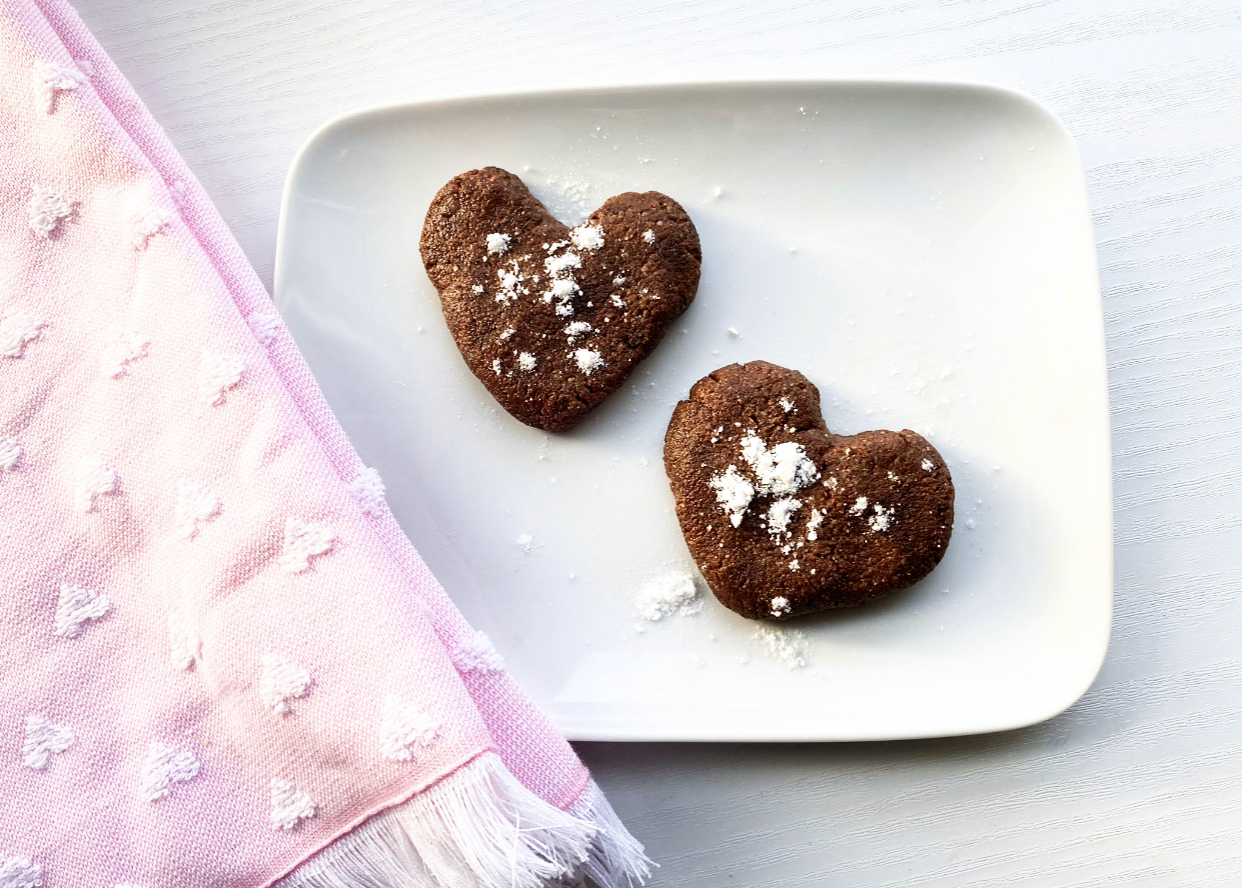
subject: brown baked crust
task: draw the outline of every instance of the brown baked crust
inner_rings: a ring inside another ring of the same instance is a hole
[[[560,245],[570,240],[571,229],[555,219],[516,176],[493,166],[457,175],[438,192],[429,207],[419,246],[425,269],[439,293],[446,322],[470,370],[509,413],[526,424],[549,431],[567,430],[621,385],[639,361],[655,349],[669,326],[693,301],[700,275],[701,248],[693,222],[677,202],[658,192],[626,193],[608,199],[583,225],[601,227],[604,245],[592,250]],[[573,315],[557,314],[560,298],[545,301],[552,281],[545,260],[573,252],[582,265],[561,275],[571,277],[580,290],[569,299]],[[509,234],[511,241],[504,253],[488,253],[488,234]],[[575,354],[581,348],[598,354],[602,363],[586,373]],[[511,300],[499,277],[501,271],[512,271],[520,281]],[[565,329],[572,322],[586,322],[593,329],[570,340]],[[534,358],[534,369],[524,369],[518,358],[524,353]]]
[[[953,525],[954,487],[947,467],[935,448],[914,431],[869,431],[848,437],[832,434],[823,421],[818,390],[803,374],[762,361],[725,366],[698,381],[674,410],[665,438],[664,459],[683,533],[691,554],[717,598],[730,609],[750,619],[785,619],[801,614],[864,603],[922,579],[938,564],[947,549]],[[800,502],[785,533],[774,536],[763,517],[779,495],[757,492],[736,528],[711,483],[731,466],[758,488],[758,477],[742,454],[742,440],[754,434],[769,448],[794,441],[818,471],[814,480],[787,496]],[[807,529],[814,509],[822,516],[817,528]],[[788,606],[772,605],[782,597]]]

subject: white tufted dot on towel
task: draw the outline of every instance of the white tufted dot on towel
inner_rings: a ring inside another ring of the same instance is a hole
[[[182,480],[177,482],[178,494],[174,515],[178,535],[187,540],[194,538],[202,524],[214,520],[220,511],[221,501],[204,488]]]
[[[47,321],[25,314],[6,311],[0,322],[0,356],[12,358],[20,358],[24,356],[26,344],[39,338],[42,328],[47,325]]]
[[[177,179],[168,184],[168,191],[175,204],[180,208],[184,210],[188,203],[188,187],[185,180]]]
[[[349,486],[350,493],[358,503],[364,513],[372,517],[377,517],[382,513],[384,504],[385,486],[379,473],[375,468],[364,467],[354,479]]]
[[[380,743],[381,755],[387,760],[417,762],[423,753],[435,744],[439,729],[439,723],[421,708],[394,695],[386,697],[382,708],[380,728]]]
[[[27,767],[37,770],[45,770],[51,759],[52,755],[63,752],[74,744],[76,737],[70,729],[61,725],[54,724],[42,715],[30,714],[25,719],[25,739],[22,750],[24,763]]]
[[[14,438],[0,438],[0,471],[15,471],[22,454],[22,450],[21,446]]]
[[[270,782],[271,796],[271,804],[270,821],[275,829],[291,830],[298,826],[301,820],[315,816],[317,804],[304,792],[299,790],[292,782],[279,778],[272,778]]]
[[[75,507],[79,512],[92,512],[95,508],[95,499],[97,495],[111,494],[115,492],[118,479],[116,472],[101,459],[96,457],[88,457],[81,460],[79,467],[78,483],[75,492]]]
[[[159,207],[151,206],[131,212],[127,219],[130,241],[134,248],[140,251],[145,250],[151,238],[162,231],[171,221],[171,215]]]
[[[101,354],[102,371],[106,377],[117,379],[128,374],[128,363],[146,356],[150,341],[137,333],[132,327],[121,324],[116,324],[109,327]]]
[[[31,197],[28,204],[28,216],[29,226],[35,235],[43,239],[49,239],[63,220],[73,215],[77,202],[51,187],[36,184],[32,188]]]
[[[0,888],[38,888],[43,885],[41,865],[33,862],[29,857],[18,855],[0,859]]]
[[[290,659],[274,654],[267,654],[262,657],[262,671],[259,684],[259,694],[264,705],[278,715],[287,715],[291,710],[289,700],[305,696],[313,681],[308,672]]]
[[[144,762],[140,782],[140,794],[145,800],[153,802],[171,795],[174,783],[190,781],[197,776],[201,767],[198,759],[190,752],[175,750],[157,741],[150,744],[147,756]]]
[[[204,354],[199,373],[199,396],[209,406],[218,406],[224,402],[226,391],[235,387],[240,383],[245,367],[244,361],[237,355],[228,355]]]
[[[281,320],[279,316],[274,314],[254,313],[248,317],[247,322],[256,340],[265,347],[271,344],[281,328]]]
[[[170,660],[174,668],[180,671],[189,671],[201,656],[201,638],[182,614],[175,612],[169,615],[168,624],[170,647]]]
[[[111,608],[111,602],[107,597],[92,590],[70,584],[61,584],[54,619],[54,635],[71,638],[81,635],[84,622],[101,619]]]
[[[492,673],[501,671],[505,668],[503,659],[485,633],[476,630],[473,635],[459,640],[450,647],[450,656],[457,669],[462,672]]]
[[[53,62],[38,60],[32,65],[32,77],[38,102],[45,112],[50,114],[55,110],[56,98],[59,92],[76,90],[79,86],[87,82],[87,76],[78,69]]]
[[[306,521],[290,516],[286,521],[283,550],[278,562],[285,571],[292,573],[301,573],[309,568],[311,558],[327,553],[332,547],[335,541],[334,532],[327,525]]]

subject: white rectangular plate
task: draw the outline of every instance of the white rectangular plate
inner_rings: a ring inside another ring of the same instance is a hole
[[[1009,729],[1052,717],[1078,699],[1096,676],[1108,642],[1112,591],[1111,474],[1102,320],[1092,232],[1079,160],[1069,134],[1045,108],[1011,91],[968,85],[830,82],[652,87],[488,97],[392,106],[346,115],[319,129],[298,154],[287,182],[277,260],[276,299],[320,384],[365,462],[381,470],[396,517],[469,619],[491,636],[517,679],[570,738],[656,740],[844,740],[922,737]],[[806,666],[793,669],[765,652],[750,624],[707,597],[703,612],[647,623],[633,604],[640,586],[671,571],[691,569],[660,458],[670,410],[696,380],[719,366],[755,358],[801,370],[820,388],[830,429],[912,428],[927,436],[947,460],[957,487],[957,524],[946,558],[927,580],[880,603],[786,624],[805,633]],[[705,259],[698,298],[628,382],[570,434],[545,434],[511,420],[468,372],[448,333],[416,248],[425,212],[435,191],[457,173],[486,164],[514,171],[567,223],[575,224],[612,193],[658,189],[681,201],[699,228]]]

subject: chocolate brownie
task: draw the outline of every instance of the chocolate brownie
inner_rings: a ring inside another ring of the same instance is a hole
[[[857,605],[919,581],[939,563],[949,543],[953,521],[954,489],[948,468],[935,448],[914,431],[868,431],[847,437],[831,433],[823,421],[818,390],[803,374],[762,361],[725,366],[698,381],[675,409],[665,437],[664,459],[682,529],[691,554],[718,599],[730,609],[750,619],[779,620],[824,609]]]
[[[428,275],[439,293],[446,322],[470,370],[511,415],[529,425],[549,431],[568,430],[621,384],[637,364],[657,346],[669,326],[693,300],[700,276],[701,248],[695,227],[679,203],[658,192],[626,193],[610,198],[583,223],[571,229],[554,218],[518,177],[494,166],[457,175],[437,193],[427,213],[419,248]]]

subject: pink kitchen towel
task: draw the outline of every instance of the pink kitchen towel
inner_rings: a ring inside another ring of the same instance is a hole
[[[193,176],[71,8],[60,0],[0,0],[0,649],[0,888],[258,888],[262,886],[541,886],[589,877],[605,886],[640,884],[649,864],[568,745],[506,675],[499,652],[467,624],[414,551],[383,502],[383,483],[353,452],[261,285]]]

